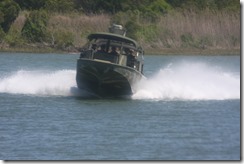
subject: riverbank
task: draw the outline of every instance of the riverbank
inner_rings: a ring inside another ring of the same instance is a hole
[[[145,55],[225,55],[229,56],[234,55],[241,55],[241,53],[240,49],[211,49],[206,50],[192,49],[162,49],[158,50],[152,49],[146,49],[145,51]],[[0,52],[18,52],[23,53],[51,53],[70,54],[77,53],[77,54],[81,53],[77,50],[71,51],[63,51],[51,48],[47,48],[27,47],[20,47],[16,48],[17,47],[13,48],[0,49]]]
[[[207,10],[202,12],[182,11],[174,11],[160,17],[154,22],[148,19],[138,16],[135,21],[131,29],[128,29],[128,36],[134,36],[137,41],[141,44],[147,54],[177,55],[181,54],[198,55],[240,55],[240,16],[238,12],[234,13],[214,12]],[[129,16],[124,13],[119,15],[114,16],[102,14],[96,15],[86,15],[79,13],[71,13],[67,14],[55,13],[50,14],[50,17],[47,24],[45,38],[39,42],[28,42],[22,35],[22,29],[30,12],[26,11],[22,11],[17,18],[0,44],[0,51],[14,52],[59,53],[79,53],[79,49],[86,43],[86,38],[90,33],[107,31],[112,22],[117,20],[123,20],[119,22],[124,25]]]
[[[178,48],[180,49],[170,49],[152,50],[147,50],[145,51],[147,55],[152,55],[150,54],[157,55],[240,55],[241,53],[240,49],[206,49],[202,50],[196,49],[182,49]]]

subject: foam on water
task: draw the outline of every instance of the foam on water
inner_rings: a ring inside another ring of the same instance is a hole
[[[142,99],[165,100],[172,100],[176,99],[183,100],[212,100],[235,99],[240,99],[240,74],[236,73],[225,71],[220,68],[207,65],[203,63],[195,63],[183,62],[179,64],[170,64],[166,67],[159,70],[153,75],[146,79],[138,83],[138,90],[132,97],[132,99]],[[75,80],[76,70],[70,70],[47,71],[33,70],[31,71],[27,70],[20,70],[4,77],[0,77],[0,93],[25,94],[30,94],[39,96],[46,95],[50,96],[54,95],[63,96],[78,96],[78,91]]]
[[[34,71],[20,70],[10,75],[3,78],[0,78],[0,92],[16,94],[24,94],[45,95],[56,95],[65,96],[72,95],[71,89],[76,86],[75,79],[75,71],[73,70],[62,70],[50,72],[51,71]]]
[[[225,71],[220,68],[207,65],[203,63],[196,63],[182,62],[182,63],[175,65],[170,64],[166,67],[162,69],[151,77],[147,79],[141,81],[138,85],[138,91],[131,97],[134,99],[143,99],[170,100],[174,99],[187,100],[213,100],[236,99],[240,99],[240,74],[236,73]]]

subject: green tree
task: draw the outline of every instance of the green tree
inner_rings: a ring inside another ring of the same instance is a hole
[[[165,12],[169,9],[170,5],[164,0],[77,0],[75,1],[76,7],[76,9],[80,10],[86,13],[104,13],[115,14],[122,11],[122,12],[133,11],[137,10],[141,12],[155,10],[155,12],[159,12],[161,13]]]
[[[74,9],[75,5],[74,6],[75,0],[15,0],[16,4],[17,2],[21,8],[22,9],[33,10],[46,9],[50,11],[61,12],[68,12]]]
[[[5,33],[8,32],[9,29],[11,25],[17,17],[19,13],[20,9],[19,5],[12,0],[1,0],[0,3],[0,25]]]
[[[219,0],[215,0],[216,5],[219,10],[223,10],[224,8],[224,10],[235,11],[240,11],[240,1],[238,0],[225,0],[221,1]]]
[[[168,3],[174,8],[188,9],[190,8],[194,9],[194,8],[199,10],[203,10],[207,8],[213,10],[231,10],[233,11],[240,10],[240,1],[238,0],[166,0],[167,4]]]
[[[164,0],[156,0],[152,2],[149,6],[149,10],[153,11],[153,12],[161,14],[159,13],[167,13],[167,11],[171,9],[171,6]]]
[[[126,0],[75,0],[75,8],[84,12],[85,13],[108,13],[113,14],[118,12],[122,10],[122,6],[120,5],[124,2],[122,1],[128,1]]]
[[[38,11],[39,10],[34,10],[29,14],[21,32],[24,37],[30,42],[39,42],[44,41],[47,33],[46,25],[47,26],[48,21],[49,17],[46,11],[42,10]]]
[[[72,0],[46,0],[44,7],[46,9],[50,11],[60,12],[61,13],[65,12],[69,12],[73,10],[74,10],[74,1]]]
[[[58,49],[65,50],[71,48],[69,47],[73,47],[74,39],[74,34],[71,32],[64,30],[58,30],[54,32],[53,33],[52,37],[53,41],[53,47],[57,48]]]
[[[140,25],[136,22],[132,20],[129,20],[125,25],[125,27],[127,31],[127,36],[133,39],[137,40],[138,38],[138,33],[137,33],[140,29]]]
[[[6,34],[4,32],[0,26],[0,43],[3,42],[4,39]]]
[[[152,0],[149,6],[145,6],[142,10],[141,15],[145,18],[146,18],[152,22],[156,22],[161,15],[168,13],[169,10],[171,10],[171,6],[164,0],[154,0],[153,2]]]
[[[46,2],[46,0],[14,0],[15,2],[19,4],[19,5],[22,10],[26,9],[31,10],[37,10],[43,8]]]

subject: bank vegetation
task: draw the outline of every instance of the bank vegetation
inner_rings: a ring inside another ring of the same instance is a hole
[[[127,36],[137,40],[144,48],[147,54],[240,54],[240,2],[235,0],[230,1],[232,5],[218,7],[218,0],[202,0],[205,2],[212,2],[212,6],[192,4],[197,1],[186,0],[183,4],[177,3],[177,0],[169,2],[164,0],[145,1],[143,6],[134,9],[130,6],[133,1],[122,1],[116,5],[109,1],[107,6],[98,8],[95,4],[83,4],[79,1],[78,10],[66,3],[66,8],[59,7],[55,6],[54,0],[47,0],[49,3],[46,8],[41,7],[29,8],[18,2],[16,11],[17,15],[8,24],[3,22],[8,18],[4,14],[3,6],[6,10],[6,4],[17,3],[11,0],[3,0],[5,3],[0,2],[0,21],[1,25],[0,32],[0,51],[45,52],[79,52],[79,49],[85,44],[87,36],[93,32],[101,32],[108,31],[108,27],[113,23],[122,24],[127,30]],[[109,10],[105,12],[104,8]]]

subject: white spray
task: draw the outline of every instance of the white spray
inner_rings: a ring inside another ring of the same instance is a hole
[[[18,94],[24,94],[45,95],[57,95],[64,96],[71,95],[71,87],[76,86],[75,79],[75,71],[71,70],[63,70],[51,72],[47,71],[32,71],[20,70],[13,74],[4,78],[0,79],[0,92]]]
[[[168,99],[170,100],[174,99],[187,100],[207,100],[240,99],[240,79],[239,75],[221,70],[221,68],[211,67],[203,63],[193,63],[186,62],[175,65],[170,64],[166,68],[162,69],[154,75],[146,80],[142,80],[138,85],[138,91],[131,97],[134,99],[149,99],[164,100]]]
[[[138,89],[136,93],[132,95],[132,99],[141,99],[164,100],[173,100],[177,99],[182,100],[212,100],[235,99],[240,99],[240,74],[236,73],[225,71],[220,68],[215,67],[202,63],[194,63],[185,62],[178,64],[170,64],[166,67],[161,69],[147,79],[141,81],[138,85]],[[25,94],[30,94],[38,96],[46,95],[50,96],[54,95],[63,96],[77,96],[77,88],[75,78],[76,70],[44,71],[34,71],[20,70],[12,74],[4,77],[0,77],[0,93]]]

